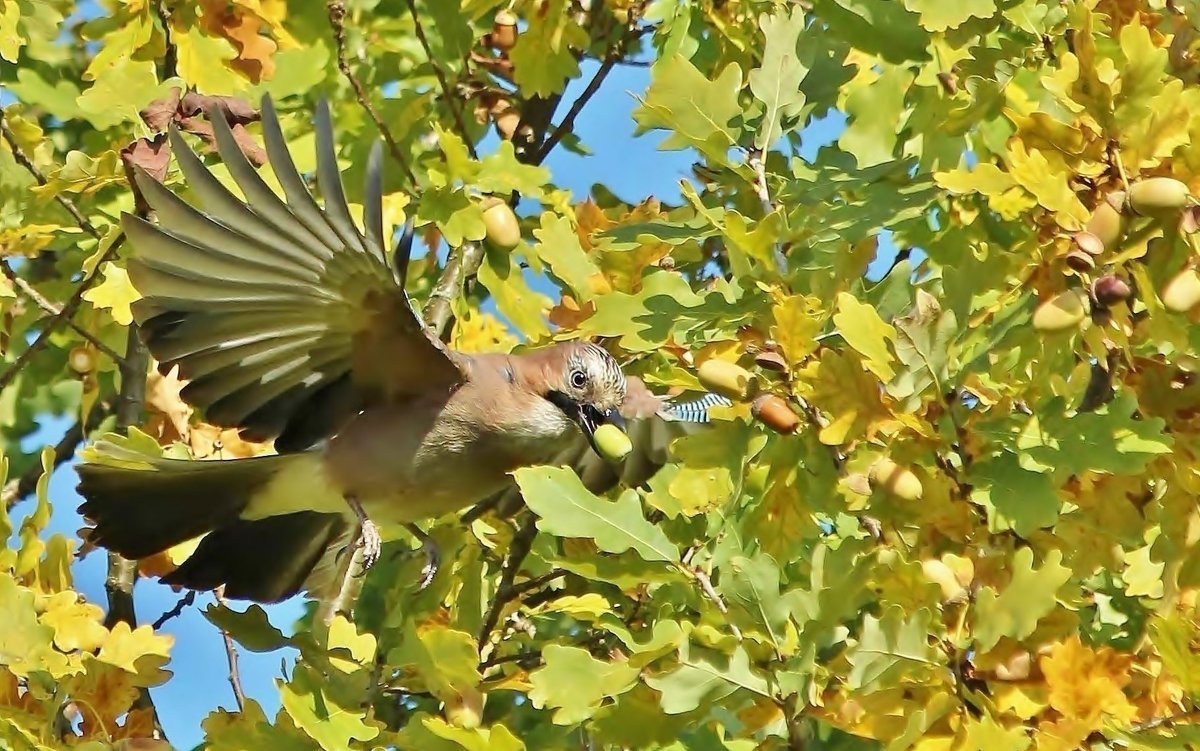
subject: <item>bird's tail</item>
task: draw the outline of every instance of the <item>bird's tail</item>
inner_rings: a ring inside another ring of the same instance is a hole
[[[331,541],[341,533],[346,522],[337,514],[303,511],[250,519],[242,518],[258,494],[265,492],[274,478],[314,458],[304,453],[215,461],[196,461],[151,457],[112,444],[92,446],[104,458],[76,466],[81,480],[77,490],[84,499],[78,511],[95,526],[88,534],[89,541],[134,560],[147,557],[204,534],[194,553],[162,581],[204,591],[223,585],[229,598],[274,602],[296,593]]]

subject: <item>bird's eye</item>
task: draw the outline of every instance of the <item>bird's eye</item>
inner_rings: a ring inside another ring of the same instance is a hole
[[[573,388],[582,390],[587,385],[587,377],[585,372],[581,370],[573,370],[570,375],[570,383]]]

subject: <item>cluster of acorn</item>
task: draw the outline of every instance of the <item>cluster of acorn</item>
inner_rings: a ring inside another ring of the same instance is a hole
[[[761,392],[761,384],[758,377],[735,363],[711,357],[700,365],[697,374],[701,384],[711,391],[738,402],[750,402],[753,416],[769,428],[781,434],[793,434],[800,424],[800,419],[783,398],[774,394]]]
[[[1072,236],[1072,247],[1065,259],[1067,265],[1083,277],[1095,271],[1098,257],[1115,249],[1125,237],[1131,217],[1143,217],[1159,221],[1177,219],[1192,201],[1187,185],[1175,178],[1153,177],[1132,183],[1127,191],[1115,191],[1097,206],[1083,230]],[[1038,306],[1032,317],[1033,328],[1044,333],[1070,330],[1080,325],[1090,312],[1094,314],[1131,298],[1132,291],[1127,281],[1110,273],[1097,278],[1087,289],[1074,288],[1063,291]],[[1174,312],[1186,312],[1200,303],[1200,274],[1191,265],[1181,271],[1162,288],[1160,296],[1165,307]]]
[[[481,40],[483,46],[492,50],[495,54],[473,50],[470,54],[471,61],[510,84],[513,80],[513,64],[507,54],[515,46],[519,35],[517,16],[508,9],[502,9],[495,14],[492,30],[484,35]],[[521,118],[520,111],[509,98],[502,96],[485,96],[480,98],[487,113],[491,118],[499,136],[505,140],[511,140],[519,125]]]
[[[700,365],[696,375],[703,386],[713,392],[742,403],[749,402],[755,418],[769,428],[781,434],[792,434],[799,428],[800,418],[783,398],[774,394],[761,392],[761,386],[758,377],[735,363],[711,357]],[[923,489],[920,479],[909,469],[888,458],[881,458],[872,465],[867,478],[870,486],[906,501],[917,501],[923,496]]]

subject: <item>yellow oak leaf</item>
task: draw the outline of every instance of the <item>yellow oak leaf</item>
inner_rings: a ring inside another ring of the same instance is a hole
[[[796,367],[817,349],[816,335],[820,332],[824,319],[820,300],[814,297],[801,295],[795,295],[785,298],[772,307],[773,324],[771,330],[771,336],[780,346],[785,357],[790,365]]]
[[[169,676],[169,672],[160,669],[169,659],[169,650],[174,641],[172,636],[156,634],[148,624],[132,630],[126,622],[119,622],[112,630],[97,656],[97,660],[135,674],[137,684],[143,686],[153,686],[165,681]]]
[[[101,608],[93,604],[81,601],[79,595],[73,591],[65,591],[46,598],[43,604],[44,611],[40,619],[42,623],[51,627],[54,631],[54,644],[66,653],[74,650],[93,651],[101,647],[108,637],[108,630],[101,624],[104,614]]]
[[[114,320],[119,324],[129,326],[133,320],[130,305],[141,297],[132,284],[126,270],[108,261],[101,270],[103,281],[85,292],[81,298],[91,303],[97,308],[109,310]]]
[[[888,346],[887,341],[896,342],[896,329],[884,321],[870,304],[859,301],[854,295],[843,292],[837,296],[837,311],[833,317],[834,324],[848,344],[865,358],[864,365],[886,383],[896,374],[892,364],[895,358]]]
[[[1093,730],[1098,729],[1105,717],[1129,722],[1137,713],[1123,691],[1130,681],[1131,656],[1119,654],[1106,646],[1095,650],[1083,644],[1076,635],[1054,646],[1049,655],[1042,657],[1040,662],[1049,690],[1049,704],[1065,717],[1084,721]]]
[[[908,416],[896,416],[885,402],[878,379],[869,373],[856,353],[826,350],[818,361],[806,366],[799,374],[801,382],[797,384],[797,391],[830,417],[830,422],[820,430],[819,438],[825,445],[840,445],[859,438],[869,439],[878,434],[891,435],[905,427],[920,429],[919,424]]]
[[[499,352],[509,352],[519,341],[502,322],[491,314],[480,311],[471,311],[458,319],[454,328],[452,344],[459,351],[470,353]]]

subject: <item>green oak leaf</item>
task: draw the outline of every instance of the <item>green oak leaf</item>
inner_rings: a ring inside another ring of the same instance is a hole
[[[830,35],[847,41],[856,49],[881,56],[885,61],[896,64],[929,59],[930,36],[919,24],[920,17],[907,9],[897,0],[814,0],[813,13],[829,27]]]
[[[478,274],[478,280],[491,294],[499,312],[509,319],[513,325],[531,340],[536,341],[547,337],[550,332],[546,321],[545,312],[551,305],[549,298],[530,289],[526,276],[515,255],[485,244],[486,259]]]
[[[597,660],[585,649],[549,643],[542,651],[544,665],[530,674],[529,680],[533,688],[527,696],[536,708],[554,708],[552,720],[556,725],[574,725],[586,720],[594,715],[604,700],[620,695],[635,685],[639,672],[637,668],[625,664]]]
[[[923,682],[945,663],[945,656],[929,642],[932,615],[929,610],[923,608],[907,617],[899,606],[890,606],[880,618],[869,614],[865,616],[859,642],[846,654],[851,667],[846,684],[853,690],[869,693],[899,686],[906,682]]]
[[[800,87],[809,69],[797,52],[798,43],[805,26],[805,18],[801,6],[792,6],[788,14],[778,13],[761,16],[759,24],[765,38],[761,66],[752,70],[748,76],[749,88],[756,98],[765,105],[765,111],[755,139],[755,146],[762,151],[774,144],[784,132],[783,120],[798,118],[807,100]]]
[[[524,96],[549,97],[563,91],[568,80],[579,75],[580,70],[575,51],[586,48],[589,42],[589,35],[575,20],[575,14],[569,11],[567,0],[550,0],[528,18],[528,28],[518,37],[516,45],[508,52],[514,67],[514,80]]]
[[[784,651],[790,609],[787,601],[780,596],[780,585],[782,575],[778,565],[769,555],[759,553],[751,557],[734,556],[723,570],[719,591],[725,598],[730,607],[735,607],[747,616],[743,620],[765,636],[770,644],[778,651]]]
[[[411,620],[407,621],[403,629],[403,639],[400,645],[388,653],[387,664],[398,666],[411,666],[433,695],[444,701],[463,695],[465,690],[475,688],[482,680],[478,670],[479,655],[474,637],[464,632],[446,628],[434,627],[417,630]]]
[[[230,635],[244,648],[254,652],[266,652],[273,651],[289,644],[289,639],[278,629],[271,624],[265,610],[257,604],[252,604],[242,613],[221,605],[213,603],[201,612],[208,621]]]
[[[970,500],[988,509],[988,527],[993,533],[1010,529],[1026,538],[1040,529],[1052,527],[1057,522],[1061,503],[1054,483],[1049,475],[1025,469],[1016,455],[1004,451],[999,456],[972,464],[969,477],[972,488]]]
[[[486,236],[486,227],[483,221],[483,213],[478,202],[471,200],[463,190],[445,186],[429,188],[421,193],[417,214],[424,220],[435,222],[450,246],[457,247],[468,241],[480,241]]]
[[[931,32],[940,32],[957,28],[973,17],[983,19],[990,18],[997,10],[995,0],[958,0],[954,2],[946,2],[942,0],[904,0],[904,5],[908,10],[920,14],[920,25]]]
[[[982,587],[977,594],[975,603],[971,612],[972,630],[977,646],[983,652],[989,651],[1004,637],[1019,641],[1033,633],[1039,621],[1054,611],[1057,605],[1057,593],[1071,577],[1071,571],[1062,565],[1062,551],[1055,549],[1046,553],[1042,567],[1033,568],[1033,549],[1024,546],[1014,553],[1011,565],[1012,579],[1001,593],[988,586]]]
[[[613,502],[599,498],[587,490],[575,472],[564,467],[532,467],[519,469],[513,473],[527,505],[538,517],[538,529],[560,537],[580,537],[592,539],[603,550],[610,553],[619,553],[632,549],[647,561],[675,562],[679,560],[679,551],[662,530],[645,519],[637,492],[628,489]]]
[[[1067,415],[1064,403],[1060,400],[1042,409],[1023,426],[1017,438],[1016,447],[1021,450],[1022,466],[1038,471],[1049,472],[1057,480],[1088,471],[1105,472],[1118,475],[1137,475],[1157,456],[1171,452],[1174,440],[1164,429],[1166,422],[1161,418],[1133,419],[1137,408],[1137,397],[1130,391],[1121,391],[1109,402],[1094,411]]]
[[[742,111],[737,94],[742,89],[742,71],[736,63],[730,63],[714,78],[705,75],[686,58],[676,55],[662,60],[655,66],[653,79],[645,97],[632,114],[637,124],[635,136],[660,128],[670,133],[660,145],[662,149],[677,150],[693,146],[715,164],[729,164],[728,149],[740,142]]]
[[[478,170],[473,179],[474,184],[482,191],[505,196],[515,191],[524,198],[541,201],[545,195],[544,187],[550,178],[550,172],[544,167],[522,163],[516,158],[514,146],[511,141],[502,141],[494,152],[486,156],[480,161]]]
[[[538,242],[533,246],[533,253],[548,266],[551,274],[566,285],[578,301],[592,300],[605,284],[597,264],[584,250],[571,220],[550,212],[542,214],[539,228],[532,231]]]
[[[320,745],[324,751],[352,751],[352,741],[368,741],[379,735],[379,729],[366,723],[366,711],[356,706],[352,709],[337,705],[323,689],[321,679],[314,669],[301,663],[297,664],[290,682],[277,680],[282,706],[295,724]]]
[[[905,106],[905,96],[915,76],[904,66],[886,66],[879,77],[869,83],[851,84],[845,106],[850,121],[845,131],[838,139],[838,147],[854,156],[860,169],[892,161],[899,138]]]
[[[673,670],[646,678],[646,683],[660,693],[662,711],[669,715],[690,712],[703,705],[714,704],[740,692],[750,695],[770,698],[770,681],[751,666],[749,656],[744,647],[738,644],[729,655],[685,642],[679,653],[678,665]]]
[[[888,346],[888,342],[896,343],[896,329],[884,321],[870,304],[859,301],[854,295],[844,292],[838,294],[836,301],[837,311],[833,316],[833,322],[841,336],[849,345],[863,356],[865,367],[886,383],[896,374],[893,365],[895,358]]]

